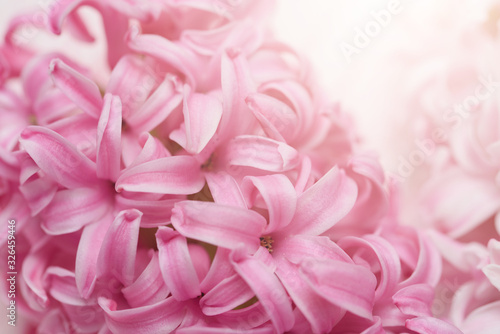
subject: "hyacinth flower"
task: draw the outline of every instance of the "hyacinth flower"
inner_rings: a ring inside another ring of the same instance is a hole
[[[0,141],[0,217],[6,221],[14,217],[18,223],[19,304],[27,332],[50,333],[323,333],[363,332],[460,333],[452,324],[432,316],[431,305],[441,272],[440,256],[425,234],[410,228],[400,227],[384,173],[375,157],[364,152],[353,124],[339,104],[331,102],[309,73],[306,62],[294,50],[270,37],[266,21],[272,2],[260,1],[96,1],[58,0],[44,23],[35,22],[32,15],[21,15],[11,22],[0,50],[0,117],[2,121]],[[28,50],[20,44],[22,27],[27,24],[56,35],[66,32],[74,39],[86,43],[105,37],[107,58],[95,60],[105,67],[98,79],[94,70],[59,51]],[[103,36],[91,36],[79,7],[92,6],[103,20]]]

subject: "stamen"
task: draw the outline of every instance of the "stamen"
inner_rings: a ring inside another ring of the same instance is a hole
[[[268,252],[272,254],[273,252],[272,243],[273,245],[274,241],[271,236],[262,236],[264,237],[260,237],[260,242],[261,246],[265,247],[268,251]]]

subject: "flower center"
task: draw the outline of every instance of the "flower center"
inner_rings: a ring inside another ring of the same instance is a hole
[[[272,245],[274,242],[274,241],[271,236],[262,236],[264,237],[260,237],[260,242],[261,246],[265,247],[268,251],[268,252],[272,254],[273,253],[273,249]]]

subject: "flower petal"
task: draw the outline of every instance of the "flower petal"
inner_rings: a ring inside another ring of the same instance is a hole
[[[172,212],[172,216],[171,221],[176,230],[186,237],[195,239],[226,248],[233,249],[242,244],[250,251],[256,251],[260,245],[260,237],[264,229],[266,222],[262,216],[255,212],[250,210],[237,207],[221,205],[215,203],[191,201],[184,201],[176,204]]]
[[[205,182],[200,165],[196,159],[190,156],[171,156],[144,163],[124,170],[119,177],[116,183],[116,189],[119,193],[123,190],[134,192],[139,192],[165,194],[193,194],[199,192],[203,187]]]
[[[179,144],[184,143],[186,151],[193,154],[199,154],[207,145],[214,135],[219,125],[223,110],[221,102],[216,98],[210,95],[195,93],[191,93],[189,86],[186,85],[184,89],[184,99],[183,108],[185,131],[185,140],[180,132],[173,132],[171,135],[171,140],[180,137]]]
[[[148,265],[135,281],[130,285],[121,290],[125,298],[131,307],[134,308],[154,304],[167,298],[169,291],[163,279],[160,267],[160,264],[157,252],[150,250],[151,259]]]
[[[212,172],[205,174],[205,178],[215,203],[226,205],[230,205],[244,208],[248,208],[247,207],[239,186],[236,181],[231,175],[224,171],[214,173]]]
[[[279,229],[284,228],[290,223],[294,215],[297,202],[297,197],[294,187],[286,176],[279,174],[271,175],[259,177],[254,177],[248,176],[243,179],[242,184],[242,191],[245,195],[249,207],[252,207],[257,199],[257,196],[260,195],[264,201],[266,208],[269,212],[269,222],[263,234],[271,233]]]
[[[97,154],[96,158],[97,172],[97,177],[104,179],[108,179],[115,182],[118,177],[120,170],[122,118],[122,105],[119,97],[107,93],[104,98],[104,103],[98,123],[97,138]]]
[[[113,217],[110,212],[98,220],[84,227],[78,245],[75,264],[75,278],[77,288],[82,298],[87,299],[93,292],[97,277],[97,262],[99,253],[109,227],[113,221]]]
[[[126,334],[149,333],[170,333],[176,329],[181,322],[186,311],[184,306],[172,298],[169,298],[155,304],[132,309],[120,310],[116,309],[116,302],[102,297],[97,300],[105,313],[106,322],[109,329],[114,333]]]
[[[298,152],[292,147],[282,142],[263,137],[251,135],[243,135],[235,138],[230,141],[226,152],[228,163],[234,166],[245,166],[273,172],[283,172],[295,168],[300,162]]]
[[[414,284],[400,290],[395,293],[392,298],[393,302],[400,310],[403,314],[419,317],[431,317],[432,315],[431,308],[434,297],[434,288],[427,284]]]
[[[92,81],[69,66],[59,59],[54,59],[50,65],[50,73],[55,85],[71,100],[86,113],[94,118],[98,118],[102,108],[103,100],[98,86]]]
[[[437,318],[431,317],[416,317],[406,321],[406,328],[407,328],[420,334],[434,333],[447,334],[459,334],[464,333],[455,326]],[[483,332],[477,328],[474,328],[472,332],[475,333],[487,333],[488,331]],[[487,327],[490,329],[492,327]]]
[[[42,227],[46,233],[54,235],[63,234],[74,232],[87,225],[98,220],[106,214],[110,208],[110,198],[109,193],[99,188],[76,188],[78,189],[58,190],[50,204],[41,212],[42,219]]]
[[[97,265],[97,273],[98,277],[113,277],[126,286],[130,285],[134,281],[135,263],[139,233],[140,224],[142,213],[134,209],[122,211],[118,214],[108,230],[105,237],[100,251],[98,256]]]
[[[276,332],[281,333],[289,330],[293,327],[294,321],[294,317],[290,300],[284,288],[271,269],[255,257],[249,256],[244,248],[238,248],[232,252],[230,259],[236,271],[251,288],[254,292],[259,301],[268,312]]]
[[[159,256],[159,261],[162,275],[166,285],[169,289],[176,300],[182,301],[197,297],[201,294],[200,287],[200,283],[189,252],[186,238],[177,232],[167,227],[160,227],[156,234]]]
[[[166,78],[137,111],[128,115],[127,122],[136,132],[151,131],[165,120],[180,104],[183,98],[181,86],[176,78],[169,75]]]
[[[222,314],[235,308],[243,304],[252,298],[256,294],[249,288],[248,284],[238,275],[236,274],[226,278],[206,293],[200,300],[200,306],[204,314],[211,316]]]
[[[25,129],[21,135],[20,141],[26,151],[40,168],[54,180],[58,183],[68,188],[86,187],[97,181],[95,164],[68,142],[61,136],[53,131],[46,128],[35,126],[30,126]]]
[[[318,235],[324,232],[333,226],[349,212],[353,206],[355,202],[357,194],[357,188],[355,182],[345,175],[344,171],[339,170],[338,167],[334,167],[318,181],[301,195],[298,199],[296,213],[292,221],[287,228],[287,234],[301,234]]]

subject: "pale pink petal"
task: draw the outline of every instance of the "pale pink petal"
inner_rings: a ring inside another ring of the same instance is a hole
[[[221,205],[214,203],[191,201],[184,201],[176,204],[172,212],[172,216],[171,221],[176,230],[186,237],[195,239],[226,248],[233,249],[243,244],[250,251],[255,251],[260,245],[260,237],[266,224],[265,218],[253,211],[237,207]]]
[[[60,90],[56,87],[46,90],[35,102],[33,106],[33,111],[36,117],[38,125],[48,125],[58,120],[63,119],[63,120],[75,110],[75,104]]]
[[[135,281],[130,285],[122,289],[121,291],[129,304],[133,308],[154,304],[167,298],[169,291],[163,279],[157,252],[150,250],[151,259],[148,265]]]
[[[121,142],[122,120],[122,105],[119,97],[107,93],[104,98],[102,111],[98,122],[97,139],[97,154],[96,158],[97,172],[97,177],[104,179],[108,179],[115,182],[120,172],[121,154]]]
[[[103,100],[98,86],[94,82],[66,64],[61,59],[54,59],[50,64],[50,73],[55,85],[71,100],[87,114],[95,118],[99,117],[103,103]]]
[[[324,232],[333,226],[350,211],[355,202],[357,194],[357,187],[354,181],[345,175],[345,172],[334,167],[325,175],[311,187],[298,197],[296,213],[292,221],[287,228],[287,234],[301,234],[318,235]]]
[[[126,43],[124,37],[129,28],[130,17],[120,12],[120,7],[123,9],[129,7],[125,5],[125,1],[112,1],[107,3],[110,4],[115,3],[116,5],[112,8],[102,7],[100,11],[101,14],[105,32],[107,45],[107,58],[109,67],[114,68],[120,60],[122,56],[126,55],[129,51]],[[135,8],[135,13],[140,13],[141,11],[139,6]]]
[[[186,138],[183,140],[186,144],[184,148],[190,153],[194,154],[198,154],[203,150],[214,135],[218,127],[223,111],[221,102],[217,98],[205,94],[191,93],[190,87],[186,85],[184,89],[184,97],[183,108],[185,131]],[[173,132],[171,136],[173,140],[180,135]]]
[[[300,271],[307,282],[318,294],[332,303],[349,311],[363,318],[372,319],[372,311],[374,303],[375,288],[377,283],[375,276],[366,268],[360,265],[333,260],[305,259],[300,266]]]
[[[285,103],[268,95],[257,93],[249,95],[246,99],[246,102],[268,136],[274,140],[290,143],[297,130],[297,117],[293,110]]]
[[[127,122],[136,132],[151,131],[160,124],[181,104],[183,97],[182,92],[182,88],[177,79],[174,77],[167,75],[167,77],[136,112],[130,113],[127,118]]]
[[[404,314],[419,317],[432,316],[431,308],[434,298],[434,288],[427,284],[414,284],[400,290],[395,293],[392,298],[394,303]]]
[[[190,243],[189,242],[188,247],[189,253],[192,261],[199,281],[202,282],[209,272],[212,260],[211,260],[210,256],[204,246],[198,244]]]
[[[221,81],[223,96],[223,115],[221,121],[220,128],[222,132],[222,139],[230,138],[237,134],[245,133],[255,125],[256,121],[245,102],[246,97],[251,93],[255,91],[255,87],[245,55],[237,50],[229,49],[222,55],[221,76]]]
[[[71,323],[71,327],[75,332],[86,333],[95,333],[99,330],[105,325],[104,312],[100,306],[96,302],[89,305],[77,306],[66,304],[62,304],[62,308],[64,312],[68,317]]]
[[[68,142],[61,136],[53,131],[46,128],[35,126],[30,126],[24,130],[21,136],[20,141],[23,147],[39,167],[54,180],[58,183],[68,188],[84,187],[97,182],[95,164]]]
[[[228,277],[230,277],[236,273],[229,260],[231,250],[220,247],[218,247],[211,265],[209,271],[201,283],[201,290],[206,293],[212,289],[222,281]]]
[[[151,161],[129,168],[123,171],[116,182],[116,190],[119,192],[123,190],[134,192],[140,192],[166,194],[191,194],[199,192],[203,187],[205,182],[200,165],[195,158],[188,156],[172,156]]]
[[[106,323],[111,332],[123,334],[152,333],[170,333],[178,327],[181,322],[186,311],[184,306],[172,298],[166,299],[153,305],[149,305],[136,308],[121,310],[117,310],[116,302],[102,297],[98,299],[99,304],[105,312]]]
[[[160,268],[166,285],[175,299],[181,301],[190,299],[201,295],[199,280],[188,250],[186,238],[177,232],[167,227],[160,227],[156,234],[156,238],[158,247]]]
[[[406,321],[406,328],[407,328],[420,334],[434,333],[445,334],[460,334],[463,332],[453,325],[446,322],[437,318],[431,317],[417,317]],[[478,333],[476,334],[485,333],[492,333],[487,330],[493,328],[486,325],[485,331],[481,331],[478,327],[474,327],[473,331],[470,333]]]
[[[129,32],[127,35],[127,41],[130,49],[141,54],[147,55],[155,58],[170,65],[181,73],[185,75],[190,86],[195,87],[197,82],[194,78],[194,73],[198,72],[198,61],[194,53],[178,44],[175,43],[158,35],[152,35],[146,34],[140,35],[135,32]]]
[[[427,182],[422,195],[422,204],[425,211],[424,219],[431,219],[444,232],[455,238],[462,236],[476,227],[495,214],[500,207],[500,194],[497,185],[487,179],[471,176],[458,169],[452,169]],[[477,195],[470,197],[462,194],[473,193]]]
[[[170,156],[171,155],[160,140],[148,133],[143,133],[139,138],[139,142],[141,145],[142,149],[132,162],[128,167],[129,168],[139,165],[143,163]]]
[[[148,58],[142,58],[138,56],[128,55],[124,55],[119,61],[113,69],[106,87],[106,93],[110,93],[119,96],[123,105],[123,117],[126,121],[135,114],[161,82],[158,72],[157,64]]]
[[[67,16],[73,11],[87,1],[85,0],[61,0],[55,5],[50,7],[49,18],[49,27],[53,33],[57,34],[57,35],[61,34],[62,25]]]
[[[300,162],[299,157],[299,153],[292,147],[282,142],[263,137],[251,135],[245,135],[236,137],[230,141],[226,152],[228,163],[234,166],[244,166],[274,172],[282,172],[290,170],[298,166]]]
[[[278,263],[276,274],[290,296],[294,304],[308,321],[314,333],[329,333],[335,325],[342,319],[346,311],[343,309],[331,303],[314,291],[311,286],[300,277],[298,265],[292,263],[285,259]]]
[[[113,221],[113,217],[110,212],[98,220],[84,227],[78,245],[75,263],[75,275],[76,285],[81,296],[86,299],[91,295],[94,289],[97,277],[97,262],[99,253],[109,227]]]
[[[106,214],[110,209],[111,200],[109,190],[107,191],[101,188],[76,188],[78,189],[58,190],[50,204],[41,212],[42,222],[42,227],[47,234],[64,234],[74,232],[87,225],[98,220]]]
[[[71,333],[71,326],[69,322],[61,311],[57,309],[52,309],[44,316],[42,321],[38,324],[37,331],[39,333]]]
[[[239,186],[235,179],[231,175],[224,171],[214,173],[212,172],[205,174],[205,178],[215,203],[226,205],[230,205],[244,208],[248,208],[247,207]]]
[[[247,255],[246,251],[242,248],[237,248],[231,255],[231,261],[236,271],[251,288],[254,292],[259,301],[268,312],[276,332],[280,333],[292,329],[294,322],[294,317],[290,300],[283,286],[273,271],[259,260],[254,257]]]
[[[250,207],[257,205],[256,200],[260,197],[264,200],[266,208],[269,213],[269,222],[263,234],[271,233],[279,229],[284,228],[290,223],[294,215],[297,202],[297,196],[294,187],[286,176],[279,174],[271,175],[259,177],[252,177],[248,176],[243,179],[241,187],[242,191],[245,195],[248,206]]]
[[[122,211],[118,214],[108,230],[105,237],[100,251],[98,256],[97,265],[97,276],[105,278],[113,277],[126,286],[130,285],[134,279],[135,264],[140,224],[142,213],[134,209]]]
[[[176,202],[177,203],[185,198],[178,198],[159,200],[144,200],[128,198],[118,194],[115,198],[117,209],[122,210],[135,208],[143,213],[141,221],[141,228],[150,228],[168,224],[170,220],[172,210]]]
[[[229,326],[233,328],[251,329],[262,326],[263,324],[268,323],[269,325],[269,315],[264,307],[261,302],[257,302],[249,306],[242,309],[231,310],[217,316],[216,318],[222,325]],[[275,330],[274,329],[271,325],[271,329]]]
[[[28,204],[31,210],[32,217],[41,212],[52,200],[57,192],[58,188],[57,184],[49,178],[39,178],[34,180],[29,180],[19,187],[20,192],[22,193]]]
[[[375,293],[375,299],[378,300],[392,295],[396,287],[401,274],[401,266],[399,257],[395,250],[387,240],[375,235],[367,235],[362,238],[352,237],[345,237],[338,242],[338,245],[347,252],[356,263],[367,266],[370,268],[377,268],[377,272],[374,272],[378,279],[378,284]]]

